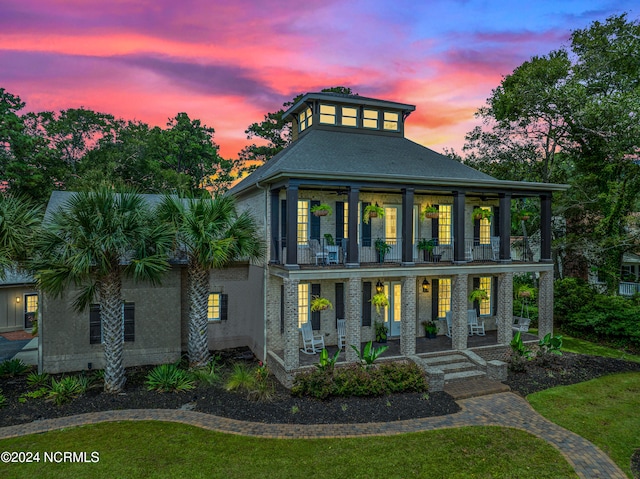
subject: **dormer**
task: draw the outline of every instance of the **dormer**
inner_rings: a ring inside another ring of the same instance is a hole
[[[380,100],[353,95],[325,92],[319,93],[307,93],[287,111],[283,115],[283,120],[292,122],[292,136],[293,142],[309,131],[317,129],[388,135],[404,137],[404,123],[409,114],[415,110],[415,106],[406,104]]]

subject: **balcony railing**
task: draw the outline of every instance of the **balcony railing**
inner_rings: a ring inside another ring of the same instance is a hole
[[[632,296],[637,293],[640,293],[640,283],[628,282],[619,282],[619,295],[624,296]]]
[[[343,265],[349,262],[347,255],[349,239],[339,239],[331,243],[322,238],[317,240],[306,240],[297,244],[297,264],[319,266]],[[359,259],[359,264],[374,264],[393,263],[398,264],[402,262],[402,238],[386,238],[382,240],[373,239],[364,241],[358,245]],[[488,242],[474,238],[465,238],[465,252],[464,261],[469,263],[476,262],[498,262],[499,258],[501,241],[499,237],[491,237]],[[432,242],[433,247],[428,250],[422,250],[417,247],[423,238],[417,238],[412,242],[413,262],[417,264],[451,263],[454,259],[453,243],[445,244],[440,244],[438,239],[426,239]],[[539,244],[528,239],[520,238],[512,238],[511,245],[511,260],[517,262],[531,262],[539,258]],[[287,243],[285,238],[274,238],[273,243],[275,255],[271,259],[272,263],[286,264]],[[384,241],[386,247],[376,249],[376,241]],[[380,254],[383,249],[385,254]]]

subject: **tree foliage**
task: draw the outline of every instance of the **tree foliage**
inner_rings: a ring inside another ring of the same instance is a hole
[[[567,234],[563,244],[568,260],[577,264],[594,263],[612,290],[615,286],[624,252],[637,250],[640,244],[632,213],[639,208],[640,168],[637,163],[640,151],[640,24],[623,14],[572,32],[570,47],[528,60],[504,78],[477,114],[484,124],[467,134],[463,161],[498,178],[503,179],[570,183],[572,187],[566,194],[558,195],[553,208],[567,218]]]

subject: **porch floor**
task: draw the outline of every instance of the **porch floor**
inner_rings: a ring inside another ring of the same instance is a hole
[[[452,346],[451,339],[445,335],[438,335],[435,339],[429,339],[422,337],[416,338],[416,355],[452,351]],[[486,336],[469,336],[467,342],[468,349],[472,349],[487,346],[497,345],[497,330],[491,330],[486,332]],[[381,358],[402,356],[400,350],[400,338],[390,338],[386,344],[389,348],[380,356]],[[317,364],[319,359],[319,354],[306,354],[300,351],[299,354],[299,361],[300,367],[309,366]],[[524,333],[522,338],[525,342],[539,339],[535,335],[528,333]],[[327,349],[331,357],[337,350],[337,345],[328,345]],[[345,353],[343,349],[338,358],[338,362],[345,362]],[[284,354],[283,350],[277,350],[273,352],[283,360]],[[361,350],[367,342],[363,342],[360,346]],[[380,346],[379,343],[374,342],[373,346]]]

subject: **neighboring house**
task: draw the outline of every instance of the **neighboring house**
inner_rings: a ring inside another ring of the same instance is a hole
[[[0,319],[0,333],[7,332],[24,330],[31,331],[34,325],[34,320],[37,319],[39,297],[32,277],[26,273],[7,269],[9,270],[5,270],[4,279],[0,280]]]
[[[539,334],[544,335],[553,329],[553,268],[551,252],[551,200],[553,192],[566,189],[565,185],[500,181],[404,138],[405,123],[415,106],[355,96],[326,93],[307,93],[283,115],[292,125],[293,143],[230,190],[241,210],[250,210],[262,226],[268,254],[264,265],[246,264],[211,273],[209,338],[212,349],[247,345],[287,385],[304,364],[300,326],[309,321],[315,333],[323,336],[326,345],[338,345],[337,319],[346,319],[346,347],[340,361],[353,362],[359,360],[350,346],[373,339],[376,319],[388,324],[390,338],[399,338],[399,357],[419,360],[433,353],[422,339],[421,320],[438,320],[440,334],[447,334],[446,313],[452,318],[451,351],[468,352],[468,310],[477,306],[493,341],[471,355],[480,362],[502,357],[512,338],[513,274],[532,273],[539,277]],[[161,287],[125,283],[124,327],[130,341],[125,345],[125,366],[175,361],[187,344],[186,274],[184,265],[176,261]],[[41,337],[43,369],[52,372],[102,367],[102,351],[99,341],[99,318],[93,310],[75,314],[70,307],[71,290],[62,301],[43,297]],[[511,200],[528,197],[539,201],[541,211],[539,240],[511,237]],[[378,318],[370,300],[378,290],[386,293],[391,304]],[[315,295],[330,299],[335,308],[311,313],[310,302]],[[490,298],[475,306],[468,300],[471,290],[486,289]],[[371,204],[381,206],[384,216],[363,221],[364,212]],[[330,205],[334,213],[323,217],[312,214],[311,209],[322,202]],[[472,219],[472,211],[480,207],[493,213],[490,219]],[[61,204],[64,193],[53,193],[49,209]],[[435,206],[434,218],[423,218],[421,212],[428,206]],[[433,248],[420,250],[421,242],[433,244]],[[384,242],[384,257],[375,249]]]
[[[292,123],[293,143],[232,189],[240,208],[250,209],[262,218],[269,246],[265,293],[266,359],[281,380],[287,384],[300,366],[300,325],[310,320],[313,330],[324,336],[325,344],[337,344],[337,319],[346,319],[346,345],[357,344],[374,338],[375,310],[369,301],[378,289],[387,293],[390,305],[379,319],[388,325],[390,337],[400,339],[400,355],[408,358],[427,351],[416,351],[416,339],[421,335],[421,320],[443,320],[450,310],[453,323],[451,350],[465,351],[468,343],[467,311],[474,306],[467,297],[476,288],[486,289],[490,298],[478,306],[488,329],[497,330],[496,343],[484,351],[485,360],[500,356],[512,338],[513,274],[533,273],[539,277],[539,334],[553,331],[553,268],[551,252],[551,199],[553,192],[566,189],[566,185],[500,181],[404,138],[405,123],[415,106],[356,96],[327,93],[307,93],[283,115]],[[540,202],[541,228],[538,245],[510,237],[511,200],[528,197]],[[335,308],[312,314],[309,306],[313,295],[327,297]],[[363,223],[363,213],[368,205],[382,206],[385,215]],[[310,209],[323,202],[331,206],[334,214],[316,218]],[[474,220],[471,213],[476,207],[491,210],[491,219]],[[429,254],[417,249],[423,238],[437,244]],[[420,213],[429,205],[438,209],[434,219],[424,219]],[[382,241],[388,245],[385,257],[380,259],[375,246]],[[356,353],[347,345],[344,356],[347,362],[357,361]],[[439,322],[441,335],[448,330],[445,321]]]

